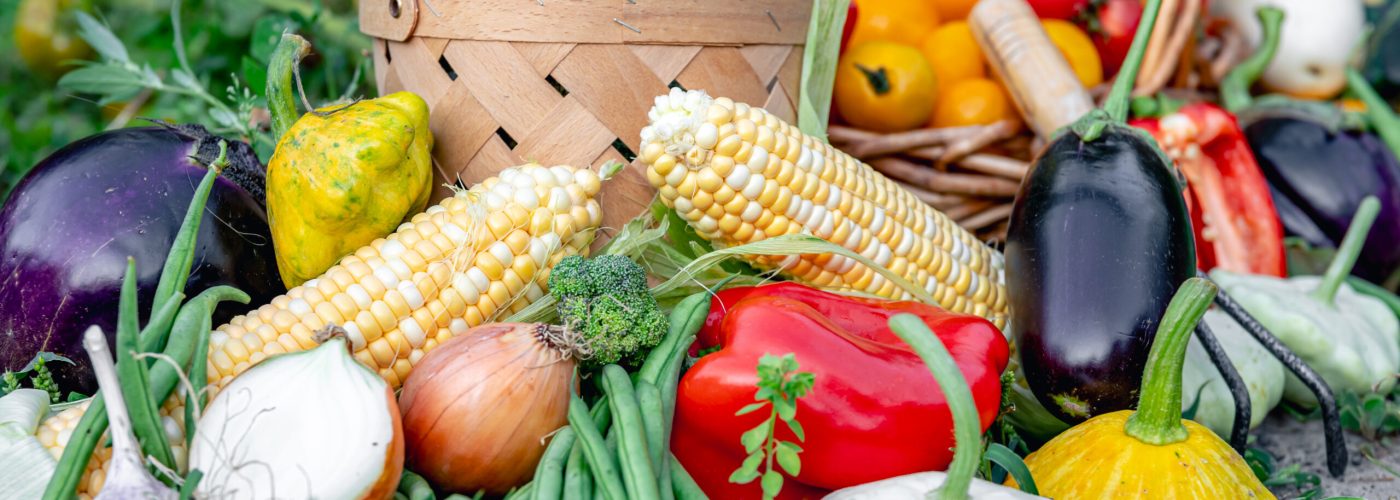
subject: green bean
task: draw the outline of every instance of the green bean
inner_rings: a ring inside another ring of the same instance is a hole
[[[672,482],[676,500],[695,500],[708,499],[707,495],[701,489],[692,477],[678,461],[673,454],[669,459]]]
[[[635,388],[648,450],[653,472],[660,471],[664,455],[663,451],[669,448],[664,441],[664,433],[661,395],[655,385],[644,380],[638,382]]]
[[[709,312],[710,296],[709,292],[700,292],[686,297],[673,308],[670,314],[668,332],[661,342],[650,351],[638,373],[638,379],[659,385],[658,380],[676,343],[687,335],[694,335],[702,327]]]
[[[590,410],[590,416],[595,425],[601,433],[608,432],[611,424],[611,409],[606,395],[598,399]]]
[[[593,497],[592,477],[583,453],[583,448],[577,439],[571,450],[565,467],[563,496],[564,500],[587,500]]]
[[[71,436],[68,445],[64,447],[63,452],[43,495],[43,500],[66,500],[75,497],[78,485],[87,467],[90,457],[107,428],[107,419],[104,400],[99,397],[93,397]]]
[[[589,468],[593,474],[594,482],[605,498],[612,500],[626,500],[627,498],[623,484],[617,470],[613,456],[607,452],[603,437],[591,420],[584,402],[576,395],[571,394],[571,401],[568,413],[569,425],[575,428],[576,438],[582,446],[584,455]]]
[[[556,431],[537,467],[533,482],[535,485],[533,499],[538,500],[556,500],[560,498],[563,485],[563,475],[566,461],[575,442],[575,431],[568,425]]]
[[[207,337],[211,329],[211,316],[217,305],[225,300],[245,304],[250,301],[249,296],[236,288],[225,286],[215,286],[204,291],[187,302],[176,316],[170,339],[164,353],[183,369],[188,366],[200,342],[200,337]],[[162,362],[153,366],[150,371],[151,401],[157,406],[163,403],[179,382],[179,370],[169,363]],[[207,358],[199,357],[195,365],[206,365],[202,370],[207,370]],[[197,389],[202,388],[205,381],[199,380]]]
[[[625,370],[618,365],[606,365],[602,372],[602,383],[605,393],[609,396],[614,420],[613,425],[617,432],[618,451],[617,455],[629,499],[646,500],[658,500],[659,496],[654,471],[651,465],[644,426],[632,384]]]
[[[220,151],[218,156],[212,163],[194,192],[184,218],[173,242],[160,276],[154,296],[153,304],[163,304],[176,292],[184,289],[192,268],[197,237],[209,195],[216,179],[227,164],[227,143],[221,140],[219,144]]]
[[[513,489],[504,496],[503,500],[516,500],[520,499],[531,498],[533,494],[534,483],[530,482],[523,486]]]
[[[428,482],[420,475],[405,469],[402,473],[400,481],[397,487],[397,493],[402,495],[409,500],[435,500],[436,496]]]
[[[177,291],[163,304],[153,312],[146,326],[140,331],[140,344],[142,352],[160,352],[164,350],[169,336],[174,319],[185,297],[184,293]],[[158,361],[152,358],[148,363],[148,367]]]
[[[136,270],[134,258],[128,257],[127,266],[120,293],[116,338],[115,360],[119,383],[129,413],[134,434],[141,446],[141,455],[150,457],[170,468],[177,467],[158,412],[158,404],[152,401],[150,381],[145,361],[137,357],[140,352],[136,282]]]
[[[207,384],[208,363],[206,359],[195,358],[190,364],[189,377],[191,394],[186,398],[185,411],[185,426],[186,450],[193,449],[197,420],[194,414],[196,408],[203,408],[205,403],[204,389]],[[210,331],[212,327],[212,317],[205,315],[201,323],[200,328],[196,333],[197,336],[194,353],[207,353]]]

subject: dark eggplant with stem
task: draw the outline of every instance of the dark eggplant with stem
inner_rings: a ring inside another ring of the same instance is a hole
[[[1175,291],[1195,273],[1195,244],[1182,186],[1172,166],[1153,138],[1125,123],[1132,88],[1161,0],[1149,1],[1131,49],[1104,107],[1093,111],[1057,135],[1040,156],[1016,196],[1005,252],[1013,328],[1024,371],[1033,394],[1049,411],[1068,423],[1078,423],[1094,415],[1133,408],[1156,327]]]

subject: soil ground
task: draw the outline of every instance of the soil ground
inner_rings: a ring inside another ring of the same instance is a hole
[[[1274,456],[1277,469],[1298,463],[1302,471],[1316,474],[1320,477],[1323,490],[1319,499],[1337,496],[1361,497],[1370,500],[1400,500],[1400,478],[1384,469],[1400,472],[1400,443],[1391,443],[1389,447],[1377,442],[1370,442],[1358,434],[1345,432],[1348,447],[1349,465],[1343,478],[1333,478],[1327,472],[1324,439],[1321,421],[1302,422],[1276,411],[1256,431],[1257,445],[1269,451]],[[1300,493],[1296,488],[1282,487],[1272,489],[1280,499],[1295,498]]]

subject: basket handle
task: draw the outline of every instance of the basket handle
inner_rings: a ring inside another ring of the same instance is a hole
[[[379,38],[395,41],[404,41],[411,37],[418,23],[418,0],[360,0],[359,5],[360,28],[363,33]]]

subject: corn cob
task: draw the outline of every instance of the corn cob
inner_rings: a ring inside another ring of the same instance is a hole
[[[723,98],[712,99],[702,91],[673,89],[670,94],[658,97],[649,113],[650,125],[642,130],[641,162],[648,166],[646,175],[663,199],[703,237],[726,247],[786,234],[809,234],[843,246],[925,288],[944,309],[979,315],[1004,328],[1008,316],[1002,256],[940,213],[860,161],[801,131],[762,109]],[[843,256],[824,254],[795,257],[749,256],[749,260],[760,267],[781,270],[788,277],[823,288],[858,291],[895,299],[911,299],[911,295],[863,264]]]
[[[566,256],[586,252],[601,219],[601,209],[595,198],[604,179],[591,170],[531,164],[510,168],[418,214],[392,234],[354,252],[318,278],[305,283],[248,314],[237,316],[211,333],[208,366],[209,397],[249,367],[270,356],[314,347],[313,333],[330,323],[344,328],[356,358],[397,388],[425,353],[471,327],[500,318],[525,307],[545,294],[549,269]],[[39,432],[41,443],[58,458],[87,405],[81,405],[47,419]],[[172,443],[183,443],[184,396],[179,391],[160,408]],[[81,483],[80,496],[98,492],[111,450],[97,450]],[[177,458],[183,467],[185,452],[177,450]]]

